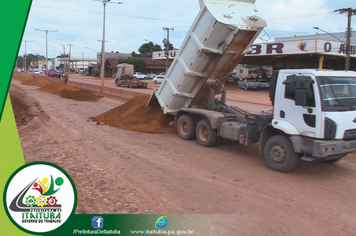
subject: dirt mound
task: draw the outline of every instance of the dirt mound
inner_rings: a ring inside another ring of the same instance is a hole
[[[148,95],[142,95],[134,98],[124,104],[113,109],[98,116],[92,119],[102,122],[107,122],[111,126],[123,129],[141,132],[150,133],[162,134],[163,133],[175,133],[176,131],[175,127],[170,127],[169,122],[173,120],[173,116],[164,115],[160,107],[146,106],[150,96]]]
[[[101,97],[92,93],[88,91],[82,90],[75,88],[71,85],[65,84],[63,80],[54,79],[49,77],[42,76],[25,73],[14,73],[13,78],[14,79],[22,82],[22,84],[26,85],[39,87],[39,90],[48,93],[61,96],[61,97],[74,100],[81,101],[96,101]]]

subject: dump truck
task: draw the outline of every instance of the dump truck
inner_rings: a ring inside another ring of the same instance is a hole
[[[147,82],[144,82],[134,77],[134,66],[130,64],[124,63],[122,64],[118,64],[117,67],[117,71],[115,77],[115,84],[120,87],[121,86],[128,88],[147,88],[148,84]]]
[[[159,105],[165,114],[174,115],[178,135],[183,139],[189,140],[196,138],[198,143],[203,146],[208,147],[215,145],[219,137],[235,141],[241,145],[250,146],[255,143],[271,169],[281,172],[287,172],[293,169],[299,160],[317,160],[329,163],[334,163],[340,160],[348,153],[356,151],[356,73],[348,71],[327,71],[312,69],[275,70],[271,79],[269,96],[273,106],[273,110],[254,114],[244,111],[238,107],[226,105],[226,91],[223,85],[230,73],[234,69],[256,38],[266,25],[265,21],[259,16],[254,4],[256,0],[200,0],[200,11],[165,77],[160,87],[153,92],[147,105]]]

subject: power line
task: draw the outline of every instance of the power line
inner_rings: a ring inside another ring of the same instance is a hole
[[[314,17],[328,15],[332,15],[333,13],[333,11],[327,11],[325,12],[319,12],[308,14],[296,15],[281,17],[271,18],[267,18],[266,21],[280,20],[283,19],[294,19],[299,18]]]
[[[162,19],[158,18],[141,16],[133,15],[122,14],[112,13],[105,13],[108,15],[113,15],[126,17],[144,19],[148,20],[165,21],[170,22],[183,23],[192,24],[192,22],[175,20],[167,19]],[[68,11],[77,13],[79,12],[83,13],[87,13],[102,14],[101,12],[93,11],[77,10],[69,9],[71,8],[56,7],[40,6],[32,5],[32,7],[45,8],[49,9],[53,9],[62,10],[68,12]]]

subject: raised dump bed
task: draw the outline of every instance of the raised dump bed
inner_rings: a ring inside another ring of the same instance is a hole
[[[254,4],[256,0],[200,0],[200,5],[201,9],[185,39],[182,44],[178,53],[169,69],[163,82],[158,90],[154,91],[148,105],[152,105],[156,99],[163,110],[164,114],[174,114],[177,109],[186,108],[193,106],[204,107],[208,102],[209,98],[224,91],[221,85],[226,81],[229,74],[236,66],[244,55],[244,51],[249,48],[259,34],[266,25],[265,21],[258,16]]]

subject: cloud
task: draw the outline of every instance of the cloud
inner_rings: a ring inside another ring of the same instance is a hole
[[[199,10],[199,0],[182,0],[178,1],[156,0],[129,0],[120,5],[108,3],[106,9],[106,51],[118,51],[126,53],[137,52],[139,47],[148,40],[161,45],[163,39],[167,37],[166,32],[161,28],[166,27],[174,28],[174,32],[170,32],[170,40],[176,48],[180,46],[186,35]],[[37,29],[59,30],[55,33],[48,33],[49,57],[54,57],[59,54],[58,50],[63,51],[62,45],[66,45],[66,52],[68,53],[68,44],[73,44],[72,53],[73,57],[82,57],[82,52],[85,51],[85,57],[96,58],[96,51],[101,51],[101,42],[103,30],[103,5],[100,1],[88,0],[33,0],[32,6],[27,23],[24,39],[34,41],[27,45],[27,53],[38,53],[45,56],[45,32],[34,31]],[[257,0],[256,5],[261,15],[266,19],[268,26],[266,30],[271,37],[290,36],[297,34],[311,34],[318,33],[311,27],[316,26],[328,31],[334,32],[346,29],[346,16],[331,13],[334,9],[346,7],[350,0],[333,1],[329,0]],[[24,44],[22,44],[19,55],[24,55]],[[353,17],[354,26],[356,17]]]

